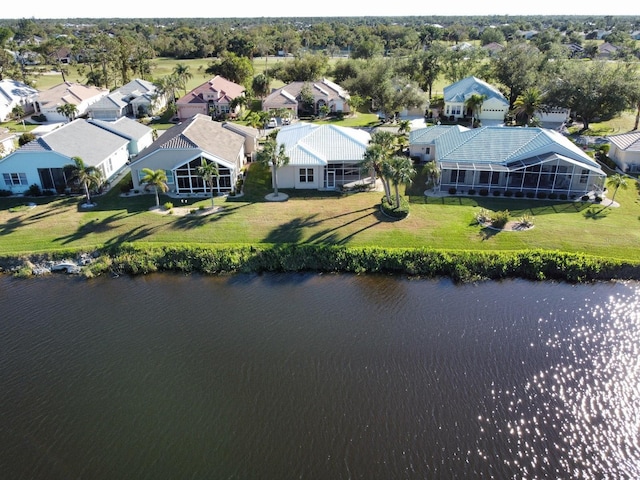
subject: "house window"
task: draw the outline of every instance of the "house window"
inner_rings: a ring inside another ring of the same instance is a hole
[[[430,155],[430,147],[426,147],[425,149],[425,153],[426,155]]]
[[[582,169],[580,179],[580,183],[582,184],[586,184],[588,181],[589,174],[589,170],[587,169]]]
[[[299,177],[300,183],[310,183],[314,182],[314,172],[313,168],[303,168],[299,169]]]
[[[25,173],[4,173],[3,176],[5,184],[9,186],[23,185],[27,185],[27,178]]]
[[[479,183],[484,184],[488,184],[489,182],[489,180],[490,172],[486,171],[481,171],[479,177]]]
[[[460,105],[456,105],[453,110],[453,115],[459,116],[461,113],[461,107]]]

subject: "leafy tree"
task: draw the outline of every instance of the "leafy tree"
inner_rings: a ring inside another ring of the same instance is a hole
[[[214,209],[214,182],[219,176],[219,171],[216,162],[207,162],[205,158],[201,158],[201,165],[197,169],[197,173],[209,186],[211,190],[211,208]]]
[[[355,117],[357,116],[359,110],[365,102],[365,99],[358,95],[350,95],[346,102],[350,109],[350,114]]]
[[[535,46],[521,42],[510,42],[507,47],[496,55],[491,61],[496,79],[506,87],[510,106],[513,107],[516,99],[520,95],[527,89],[539,83],[544,64],[546,60],[544,56]]]
[[[481,67],[483,58],[487,55],[483,49],[472,47],[470,48],[454,48],[445,50],[441,60],[441,69],[442,73],[447,80],[453,83],[472,75]]]
[[[246,85],[253,76],[254,72],[252,62],[246,57],[241,57],[231,52],[226,52],[218,59],[213,61],[205,71],[208,74],[219,75],[237,84]]]
[[[18,143],[20,147],[36,139],[36,136],[32,133],[28,132],[24,132],[18,139]]]
[[[166,192],[169,188],[167,184],[167,175],[164,169],[153,170],[148,168],[143,168],[142,171],[144,175],[140,182],[148,186],[152,186],[154,189],[156,203],[156,207],[160,207],[159,196],[159,191]]]
[[[102,171],[93,166],[87,166],[80,157],[73,157],[72,160],[74,163],[64,167],[65,170],[69,172],[68,180],[72,182],[76,182],[84,188],[86,199],[86,204],[91,206],[90,189],[99,187],[103,181]]]
[[[273,179],[274,191],[274,196],[278,198],[277,169],[287,165],[291,159],[286,154],[286,146],[283,144],[278,144],[275,138],[271,137],[264,144],[262,149],[258,152],[257,161],[267,166],[271,166]]]
[[[297,57],[292,61],[285,62],[280,69],[273,71],[274,76],[285,83],[290,83],[295,81],[310,82],[316,81],[324,76],[328,69],[328,57],[323,54],[306,54]]]
[[[503,32],[498,28],[493,28],[489,27],[484,29],[481,35],[480,34],[481,45],[487,45],[491,43],[497,43],[501,44],[505,42],[505,37]]]

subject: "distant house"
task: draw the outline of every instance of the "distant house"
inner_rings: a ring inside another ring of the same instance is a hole
[[[197,169],[202,163],[202,159],[216,164],[220,175],[215,181],[214,192],[218,194],[228,193],[234,190],[241,169],[245,162],[244,137],[226,128],[219,122],[213,121],[209,116],[198,114],[193,117],[169,129],[137,156],[137,160],[130,165],[134,189],[141,189],[145,187],[141,181],[145,175],[142,169],[147,168],[154,170],[164,169],[167,175],[169,191],[174,194],[210,194],[210,188],[197,173]]]
[[[618,47],[617,47],[612,44],[608,42],[605,42],[598,46],[598,57],[603,58],[610,58],[615,56],[618,51]]]
[[[349,107],[348,103],[349,95],[344,89],[337,84],[326,79],[313,82],[293,82],[272,92],[263,102],[263,110],[268,111],[272,110],[285,109],[290,111],[292,116],[296,117],[304,113],[317,115],[320,113],[323,106],[327,106],[330,113],[345,112],[349,112]],[[313,98],[313,102],[310,106],[310,112],[304,112],[305,106],[301,95],[306,87]]]
[[[38,95],[37,90],[19,81],[8,79],[4,79],[0,81],[0,122],[6,122],[11,118],[13,109],[17,106],[21,106],[24,110],[26,115],[34,111],[34,102]]]
[[[135,120],[126,117],[122,117],[114,121],[107,121],[96,119],[89,120],[90,123],[110,132],[120,136],[129,141],[128,148],[130,157],[134,157],[147,147],[151,145],[154,139],[154,133],[152,129]]]
[[[514,127],[489,126],[471,130],[463,127],[442,125],[410,131],[410,153],[421,160],[436,162],[441,172],[440,190],[446,191],[467,192],[471,191],[503,194],[508,191],[516,196],[528,195],[533,196],[555,194],[575,198],[591,192],[602,192],[606,176],[598,164],[564,136],[552,130],[532,127]]]
[[[290,159],[289,164],[278,169],[277,177],[278,187],[285,188],[329,190],[339,188],[346,184],[359,181],[368,175],[362,175],[360,166],[371,137],[368,131],[332,125],[316,125],[302,122],[290,126],[284,127],[277,133],[277,143],[285,145],[287,155]]]
[[[471,117],[473,112],[466,106],[466,102],[472,95],[476,94],[485,96],[478,118],[482,123],[500,123],[504,121],[505,116],[509,110],[509,102],[503,94],[495,87],[473,76],[469,76],[444,88],[444,108],[442,114],[452,120],[457,120]]]
[[[232,109],[231,104],[234,99],[245,94],[245,88],[220,76],[216,76],[210,80],[197,87],[175,102],[176,103],[179,119],[184,120],[190,118],[198,114],[207,115],[213,117],[217,117],[229,114],[234,114],[239,111],[239,107]]]
[[[76,117],[85,115],[91,105],[109,94],[107,89],[91,86],[87,86],[70,82],[64,82],[47,90],[39,92],[35,104],[35,112],[44,114],[48,122],[63,121],[69,120],[56,110],[61,106],[67,104],[72,104],[76,106]]]
[[[628,133],[620,134],[608,136],[607,139],[610,143],[610,150],[608,155],[622,171],[635,173],[640,172],[640,132],[635,131]]]
[[[42,189],[63,192],[68,186],[64,167],[73,163],[72,157],[80,157],[86,165],[95,167],[102,172],[104,179],[108,181],[116,176],[119,171],[126,166],[129,156],[127,148],[128,140],[89,123],[82,119],[77,119],[58,128],[27,144],[0,160],[0,188],[7,189],[15,193],[25,193],[33,183]]]
[[[137,117],[144,115],[152,115],[162,110],[166,105],[166,100],[164,96],[158,95],[157,89],[153,83],[140,79],[136,79],[115,90],[88,107],[88,115],[92,118],[106,120],[115,120],[124,116]]]
[[[227,129],[244,137],[245,141],[244,150],[248,161],[251,161],[255,159],[255,155],[258,147],[259,131],[255,128],[232,122],[223,122],[223,128]]]
[[[505,47],[501,44],[496,42],[492,42],[483,46],[482,49],[486,51],[486,53],[487,51],[489,56],[494,56],[503,51]]]

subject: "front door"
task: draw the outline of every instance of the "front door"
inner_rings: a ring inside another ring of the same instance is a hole
[[[335,188],[335,172],[333,171],[327,170],[326,187],[327,189],[331,189]]]

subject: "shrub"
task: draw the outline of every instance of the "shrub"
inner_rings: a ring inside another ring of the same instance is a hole
[[[36,139],[35,135],[34,134],[29,132],[26,132],[21,135],[20,136],[18,140],[19,146],[23,146],[32,141]]]
[[[594,200],[595,203],[599,203],[603,200],[601,196],[600,197],[599,195],[595,197]]]
[[[524,192],[520,191],[516,191],[515,193],[515,197],[519,198],[523,198],[524,196]]]
[[[483,196],[487,196],[488,194],[488,190],[486,189],[481,189],[479,192],[480,195]]]
[[[559,199],[562,200],[567,200],[568,198],[567,194],[565,193],[560,193],[559,195]]]
[[[196,214],[197,212],[197,210],[195,209],[191,209],[190,212],[190,214]]]
[[[9,190],[4,189],[0,189],[0,197],[8,197],[12,195],[12,192]]]
[[[27,191],[27,195],[36,197],[42,195],[42,191],[39,185],[35,184],[31,184]]]
[[[202,211],[203,210],[206,208],[204,205],[199,205],[198,208],[198,210]]]
[[[492,215],[491,211],[488,210],[484,208],[481,208],[476,214],[475,216],[476,220],[479,224],[483,224],[490,223],[491,221]]]
[[[476,194],[476,190],[474,189],[469,189],[468,194],[470,195],[474,195]]]
[[[163,204],[165,210],[172,210],[174,206],[172,202],[167,202]]]
[[[533,192],[526,192],[526,198],[531,199],[533,199],[535,197],[535,193]]]
[[[497,197],[501,195],[501,191],[497,190],[495,190],[491,193],[493,193],[493,196]]]
[[[547,198],[547,196],[546,192],[543,192],[541,191],[537,193],[537,198],[539,199],[543,199]]]
[[[518,223],[521,227],[528,228],[529,228],[533,226],[533,216],[528,214],[524,214],[518,219]]]
[[[508,197],[512,197],[514,193],[512,191],[508,190],[507,189],[504,193],[504,196],[510,198]]]
[[[386,196],[383,196],[381,203],[382,212],[391,217],[400,219],[406,217],[409,213],[409,204],[405,198],[401,196],[400,199],[400,206],[397,208],[395,207],[393,199],[391,205],[387,201]]]
[[[455,187],[451,187],[448,189],[448,193],[452,195],[456,194],[456,190],[457,191]]]
[[[53,190],[49,189],[42,191],[43,196],[48,196],[46,197],[54,196],[56,192]]]
[[[497,227],[495,228],[500,228],[504,227],[509,220],[509,211],[507,210],[503,210],[505,211],[500,211],[496,212],[492,215],[491,220],[492,226]]]
[[[582,201],[586,202],[590,200],[590,199],[589,195],[584,194],[581,198]]]

